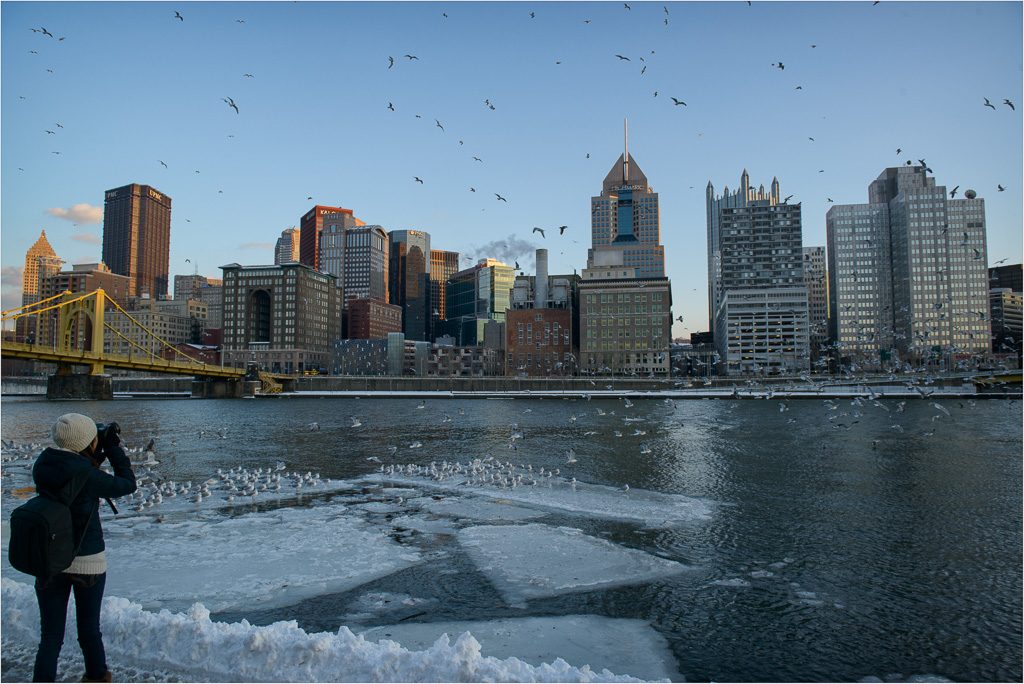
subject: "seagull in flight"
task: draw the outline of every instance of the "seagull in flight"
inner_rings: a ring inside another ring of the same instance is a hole
[[[534,233],[539,232],[542,236],[542,238],[546,238],[544,230],[538,227],[534,227],[532,232]]]
[[[389,102],[387,108],[392,111],[395,111],[392,103]]]
[[[223,98],[221,99],[231,107],[235,109],[237,115],[239,112],[239,110],[236,104],[234,103],[233,98],[229,97],[225,98],[227,99]]]
[[[1004,99],[1003,104],[1005,104],[1015,111],[1015,108],[1013,103],[1007,99]]]
[[[165,168],[168,168],[168,165],[164,162],[162,160],[158,160],[158,162],[162,164]]]
[[[1001,192],[1005,191],[1005,187],[1001,185],[997,184],[997,189],[1000,193]]]
[[[179,12],[175,11],[175,17],[182,21],[183,21],[183,17],[181,16]]]
[[[394,62],[394,58],[391,56],[388,57],[389,62],[389,66],[388,69],[391,69],[393,66]]]
[[[986,101],[985,102],[984,106],[992,108],[994,110],[996,109],[994,105],[989,102],[988,98],[982,98]]]
[[[687,106],[685,102],[681,101],[674,97],[670,97],[673,101],[674,105],[680,105]]]
[[[419,183],[421,184],[425,183],[418,177],[415,177],[414,175],[414,180]]]
[[[776,64],[774,62],[773,65],[781,70],[784,70],[784,65],[780,60],[780,62]]]
[[[950,191],[950,197],[953,198],[956,196],[956,193],[959,187],[959,185],[957,185],[954,189]]]
[[[497,193],[495,193],[496,196],[498,200],[508,203],[506,202],[508,201]]]
[[[628,61],[632,61],[627,57],[625,57],[621,55],[616,54],[615,56],[619,58],[621,60]]]
[[[443,127],[437,119],[435,119],[436,127],[440,128],[443,132],[444,130],[444,128]]]
[[[559,233],[560,235],[564,233],[564,231],[569,227],[564,225],[559,227]]]
[[[472,158],[477,161],[480,162],[482,162],[483,161],[479,158],[474,156]]]
[[[416,59],[414,60],[418,60],[418,57],[412,55],[406,54],[405,57],[411,60]]]

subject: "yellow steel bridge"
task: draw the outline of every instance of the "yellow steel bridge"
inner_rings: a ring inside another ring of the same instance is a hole
[[[205,363],[181,352],[139,322],[100,289],[85,294],[66,292],[44,300],[2,313],[3,322],[12,321],[26,342],[3,341],[0,349],[4,358],[40,360],[59,364],[58,374],[69,374],[73,365],[87,365],[90,375],[104,374],[106,367],[214,378],[239,379],[246,375],[246,370]],[[117,325],[110,325],[115,316]]]

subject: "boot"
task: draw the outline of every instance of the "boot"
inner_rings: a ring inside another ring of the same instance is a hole
[[[112,673],[108,670],[103,676],[102,678],[96,679],[90,679],[86,676],[84,674],[80,682],[95,683],[108,683],[112,682]]]

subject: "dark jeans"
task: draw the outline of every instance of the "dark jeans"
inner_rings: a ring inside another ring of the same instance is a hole
[[[89,679],[102,679],[107,671],[104,648],[100,628],[100,612],[105,584],[106,574],[94,575],[83,575],[63,573],[48,580],[37,579],[35,585],[41,620],[41,636],[33,673],[33,682],[56,682],[58,658],[63,644],[70,591],[74,591],[79,644],[83,653],[85,664],[85,676]]]

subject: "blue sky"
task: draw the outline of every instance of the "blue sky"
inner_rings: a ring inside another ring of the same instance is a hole
[[[2,2],[0,54],[0,174],[4,311],[19,304],[24,255],[42,231],[67,264],[100,260],[104,190],[135,182],[151,185],[173,198],[170,273],[221,276],[220,265],[272,263],[274,241],[315,204],[342,206],[369,224],[430,232],[433,247],[480,257],[515,258],[532,273],[534,247],[548,248],[551,273],[581,271],[590,245],[589,201],[623,150],[623,119],[629,122],[629,150],[660,197],[662,238],[674,293],[675,336],[708,329],[705,187],[734,190],[745,167],[756,187],[778,178],[783,194],[802,204],[804,245],[824,245],[827,203],[866,203],[868,184],[887,167],[925,158],[940,185],[973,189],[986,200],[989,263],[1022,261],[1022,3],[892,2],[629,2],[438,2],[174,2]],[[564,235],[531,233],[568,224]],[[221,100],[230,96],[240,113]]]

